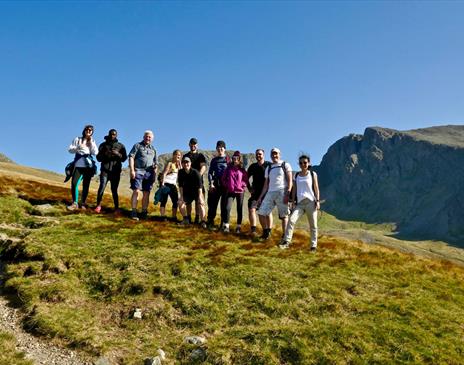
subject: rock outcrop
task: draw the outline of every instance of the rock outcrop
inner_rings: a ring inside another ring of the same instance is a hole
[[[339,140],[329,148],[320,165],[314,168],[318,173],[321,186],[322,198],[326,200],[324,209],[343,219],[354,219],[372,222],[396,222],[399,234],[417,238],[438,239],[464,242],[464,126],[441,126],[408,131],[400,131],[376,127],[367,128],[363,135],[352,134]]]

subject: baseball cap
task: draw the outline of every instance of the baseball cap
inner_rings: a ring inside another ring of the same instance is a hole
[[[218,140],[216,144],[216,148],[221,147],[226,148],[226,144],[225,143],[223,140]]]
[[[273,152],[280,153],[281,153],[280,149],[279,149],[275,147],[271,149],[271,155]]]
[[[187,157],[183,157],[182,162],[191,162],[191,159],[190,158],[186,156]]]
[[[196,145],[198,143],[197,139],[192,137],[189,142],[189,144]]]

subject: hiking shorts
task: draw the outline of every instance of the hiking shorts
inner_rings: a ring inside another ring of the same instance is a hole
[[[260,194],[260,193],[256,194],[252,194],[248,200],[248,209],[252,209],[252,208],[256,209],[257,207],[257,202],[259,198]]]
[[[132,190],[151,191],[154,183],[154,174],[153,170],[150,170],[146,171],[136,171],[136,174],[135,179],[131,179],[130,182],[130,187]]]
[[[288,216],[289,212],[289,208],[287,204],[283,202],[285,194],[284,190],[275,191],[267,192],[259,209],[258,212],[259,215],[266,216],[270,215],[273,209],[277,206],[278,210],[279,218],[282,219]]]

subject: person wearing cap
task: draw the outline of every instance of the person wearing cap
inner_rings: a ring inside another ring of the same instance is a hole
[[[191,138],[189,142],[189,152],[182,157],[188,157],[191,162],[191,168],[196,170],[200,173],[202,193],[202,199],[200,200],[204,205],[204,200],[205,192],[204,186],[203,177],[206,171],[207,166],[207,162],[206,158],[204,154],[199,152],[198,147],[198,140],[195,138]],[[195,223],[199,223],[200,215],[200,211],[205,210],[205,206],[200,206],[197,200],[195,207]],[[191,214],[191,207],[189,204],[188,209],[188,215],[190,220]]]
[[[93,137],[94,129],[93,125],[86,125],[82,132],[82,136],[74,139],[68,149],[69,152],[75,155],[74,157],[71,186],[72,199],[73,201],[71,205],[67,206],[68,210],[73,211],[79,208],[78,202],[79,198],[79,186],[82,181],[81,209],[86,210],[86,201],[88,194],[91,180],[96,172],[96,163],[93,157],[97,154],[98,150],[97,146]]]
[[[311,170],[310,158],[306,155],[299,156],[299,163],[301,170],[294,175],[294,187],[292,190],[292,200],[294,208],[290,216],[286,231],[282,241],[279,246],[282,249],[288,249],[291,243],[295,226],[300,217],[306,215],[308,219],[310,234],[310,251],[317,251],[317,235],[318,231],[317,220],[317,212],[320,208],[320,194],[317,173]]]
[[[257,218],[256,213],[258,204],[257,202],[263,189],[265,180],[265,171],[270,164],[270,161],[265,161],[264,157],[265,153],[263,149],[257,149],[255,152],[255,156],[257,161],[249,166],[247,171],[248,179],[247,183],[248,189],[251,195],[248,201],[248,212],[250,222],[251,236],[257,236],[256,228],[257,222]],[[259,216],[260,223],[263,228],[265,224],[263,216]],[[269,227],[272,227],[272,215],[269,215],[270,223]],[[249,183],[251,178],[251,184]]]
[[[217,155],[212,159],[209,167],[208,174],[209,189],[208,192],[208,213],[207,222],[209,228],[213,228],[217,210],[217,207],[220,201],[221,217],[221,227],[222,227],[224,220],[226,208],[226,203],[225,190],[221,181],[222,176],[227,167],[228,163],[230,163],[230,158],[226,154],[226,145],[224,141],[218,140],[216,146]]]
[[[145,219],[147,216],[147,212],[150,193],[157,175],[157,153],[152,144],[154,137],[153,132],[149,130],[144,132],[143,140],[133,146],[129,154],[130,186],[133,191],[131,201],[131,205],[132,209],[130,217],[134,220],[138,220],[137,212],[137,208],[139,192],[142,191],[142,211],[139,218]]]
[[[264,224],[262,239],[266,240],[271,236],[270,215],[277,205],[279,218],[281,219],[283,235],[285,233],[287,225],[289,210],[288,206],[290,193],[292,189],[292,169],[289,163],[281,160],[281,151],[277,148],[273,148],[270,153],[271,157],[271,164],[265,171],[265,180],[263,189],[259,197],[257,202],[259,206],[258,214],[262,216],[262,220]]]
[[[230,214],[234,198],[236,200],[237,208],[237,224],[235,232],[240,234],[241,230],[241,226],[243,215],[243,205],[244,195],[248,179],[246,170],[243,168],[243,164],[241,154],[239,151],[235,151],[232,157],[232,163],[228,165],[221,179],[226,193],[226,214],[224,218],[223,232],[228,233],[230,230],[229,224],[230,218]]]
[[[190,222],[188,210],[194,200],[200,207],[199,216],[201,222],[201,226],[206,229],[206,222],[204,221],[205,215],[202,191],[201,177],[199,172],[191,167],[191,158],[184,156],[182,160],[182,169],[179,170],[178,175],[179,197],[178,205],[183,217],[182,225],[188,225]]]
[[[122,168],[122,164],[127,158],[127,153],[124,145],[117,140],[117,132],[114,128],[108,131],[108,135],[104,137],[105,141],[100,144],[96,158],[101,163],[100,172],[100,183],[97,195],[97,205],[94,212],[101,213],[101,203],[108,180],[111,184],[111,190],[116,214],[119,213],[119,204],[118,189]]]

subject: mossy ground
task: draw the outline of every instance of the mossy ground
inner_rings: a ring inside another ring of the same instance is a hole
[[[186,335],[200,335],[207,338],[205,364],[405,363],[460,364],[464,355],[464,269],[448,261],[427,259],[385,248],[325,235],[320,236],[318,253],[308,251],[308,236],[298,233],[290,250],[282,251],[275,246],[280,232],[267,244],[254,244],[248,236],[226,235],[193,228],[182,228],[169,222],[142,221],[136,222],[106,214],[68,214],[61,203],[68,191],[49,190],[47,196],[55,198],[58,223],[36,225],[35,209],[29,202],[10,195],[0,196],[0,214],[3,232],[14,234],[14,227],[24,227],[20,240],[4,244],[1,250],[2,258],[8,261],[6,289],[14,293],[27,313],[26,328],[94,355],[105,355],[117,363],[138,364],[161,348],[167,353],[169,363],[191,363],[190,355],[195,346],[182,342]],[[43,195],[48,188],[32,186],[32,193],[21,193],[31,200]],[[134,308],[142,308],[143,320],[131,319]]]

